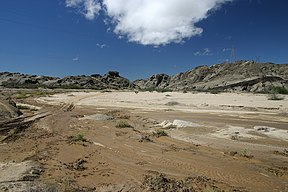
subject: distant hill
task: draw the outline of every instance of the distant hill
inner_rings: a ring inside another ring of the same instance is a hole
[[[69,76],[62,78],[51,77],[45,76],[29,75],[25,74],[4,72],[0,73],[0,86],[8,88],[53,88],[76,89],[95,89],[99,90],[108,89],[121,89],[134,88],[134,84],[127,79],[119,75],[119,72],[115,71],[110,71],[103,76],[96,74],[89,76],[81,75],[83,76]]]
[[[109,89],[117,89],[115,90],[128,89],[157,90],[190,91],[213,91],[211,90],[220,91],[258,92],[268,92],[274,87],[283,87],[288,89],[288,64],[258,63],[251,61],[238,61],[233,63],[224,63],[211,66],[199,66],[191,70],[171,76],[164,74],[157,74],[150,77],[150,78],[138,80],[131,82],[128,79],[121,77],[117,71],[110,71],[103,76],[96,74],[89,76],[69,76],[62,78],[14,73],[4,72],[0,73],[0,87],[13,88],[53,88],[82,89],[94,89],[98,90]]]
[[[168,89],[181,91],[185,90],[189,91],[193,90],[206,91],[210,90],[229,91],[252,92],[265,92],[269,91],[274,87],[283,87],[288,88],[288,64],[259,63],[252,61],[238,61],[234,63],[227,63],[217,64],[210,67],[208,66],[200,66],[188,71],[171,76],[164,74],[156,74],[147,79],[138,80],[134,81],[134,84],[141,89]]]

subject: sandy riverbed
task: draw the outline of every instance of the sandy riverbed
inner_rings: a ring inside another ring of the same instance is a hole
[[[22,137],[15,142],[0,146],[0,152],[8,155],[0,157],[0,162],[6,163],[12,160],[19,162],[32,157],[45,167],[45,171],[38,180],[44,183],[56,182],[63,188],[67,179],[80,189],[95,188],[99,191],[120,190],[125,191],[147,191],[150,185],[160,187],[162,180],[155,175],[147,179],[154,184],[146,183],[145,178],[151,173],[162,173],[173,179],[183,179],[189,177],[197,178],[201,185],[196,191],[205,191],[220,189],[226,191],[288,191],[288,172],[287,157],[288,135],[287,96],[282,100],[276,101],[268,100],[267,95],[226,93],[217,94],[199,93],[195,94],[187,93],[125,92],[71,92],[21,101],[28,104],[41,107],[38,113],[49,112],[51,115],[41,119],[25,132],[26,137]],[[68,143],[70,138],[80,133],[90,142]],[[164,130],[169,136],[158,137],[153,134],[158,130]],[[133,127],[127,128],[117,128],[118,123],[124,121]],[[202,178],[200,183],[198,176]]]

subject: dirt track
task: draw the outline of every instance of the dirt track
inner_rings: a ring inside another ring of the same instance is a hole
[[[198,182],[186,185],[192,186],[194,190],[205,191],[221,189],[227,191],[288,191],[288,155],[286,151],[288,144],[288,140],[281,136],[288,134],[287,101],[269,101],[260,95],[239,95],[235,94],[225,95],[193,95],[168,93],[115,93],[72,93],[36,99],[27,99],[23,102],[42,107],[40,111],[32,112],[26,109],[25,114],[48,112],[52,114],[42,118],[20,134],[15,141],[0,145],[1,156],[0,161],[4,163],[12,161],[21,162],[28,160],[40,162],[44,166],[44,171],[40,176],[39,181],[48,185],[56,184],[63,190],[72,187],[80,189],[96,189],[96,191],[159,191],[159,186],[165,181],[170,182],[172,189],[179,190],[178,186],[172,186],[173,181],[183,181],[189,176]],[[171,121],[176,119],[183,120],[199,124],[199,127],[176,128],[165,129],[169,136],[157,137],[152,133],[161,128],[159,124],[164,120]],[[81,121],[82,117],[95,114],[105,114],[113,117],[113,120],[99,121],[85,119]],[[120,121],[124,121],[130,124],[133,128],[116,128]],[[267,132],[256,132],[257,126],[275,128]],[[80,132],[85,138],[82,142],[74,139]],[[172,105],[166,104],[172,101],[177,102]],[[232,138],[236,131],[237,138]],[[162,172],[167,176],[160,176]]]

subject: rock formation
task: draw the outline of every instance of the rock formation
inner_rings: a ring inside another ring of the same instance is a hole
[[[232,64],[228,63],[217,64],[210,67],[208,66],[200,66],[188,71],[171,76],[163,74],[155,75],[147,79],[141,80],[136,80],[134,83],[142,89],[152,88],[157,89],[186,90],[198,90],[202,91],[211,90],[255,92],[263,92],[270,91],[274,87],[284,87],[288,88],[288,64],[259,63],[252,61],[238,61]]]
[[[62,78],[43,76],[30,75],[15,73],[4,72],[0,73],[0,87],[15,88],[51,88],[84,89],[97,89],[95,90],[112,89],[118,90],[125,89],[134,89],[155,90],[194,91],[212,91],[210,90],[225,91],[254,92],[268,92],[274,87],[283,87],[288,89],[288,64],[258,63],[251,61],[239,61],[232,63],[224,63],[211,66],[199,66],[191,70],[171,76],[164,74],[156,74],[147,79],[143,79],[132,82],[125,78],[120,76],[118,71],[110,71],[103,76],[96,74],[89,76],[69,76]]]
[[[120,76],[118,72],[114,71],[110,71],[105,75],[103,76],[96,74],[89,76],[81,75],[83,76],[69,76],[62,78],[51,77],[45,76],[27,75],[25,74],[4,72],[0,73],[0,87],[13,88],[47,88],[82,89],[95,89],[99,90],[108,89],[125,89],[134,87],[132,83],[127,79]]]

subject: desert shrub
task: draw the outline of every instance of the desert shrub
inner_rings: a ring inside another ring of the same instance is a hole
[[[78,133],[78,134],[74,136],[70,136],[67,138],[67,142],[70,144],[77,142],[87,142],[88,141],[85,137],[83,133]]]
[[[277,86],[279,87],[273,87],[272,89],[273,93],[284,94],[288,94],[288,89],[284,88],[286,87],[281,87]]]
[[[274,93],[273,93],[268,96],[268,100],[282,100],[285,98],[278,96],[280,95],[278,95]]]
[[[115,127],[118,128],[131,128],[132,127],[128,122],[124,121],[119,121],[116,125]]]
[[[17,104],[17,108],[20,110],[26,110],[30,109],[28,106],[18,105]]]
[[[157,132],[152,133],[157,137],[168,136],[168,134],[165,130],[159,129],[157,130],[155,131]]]

